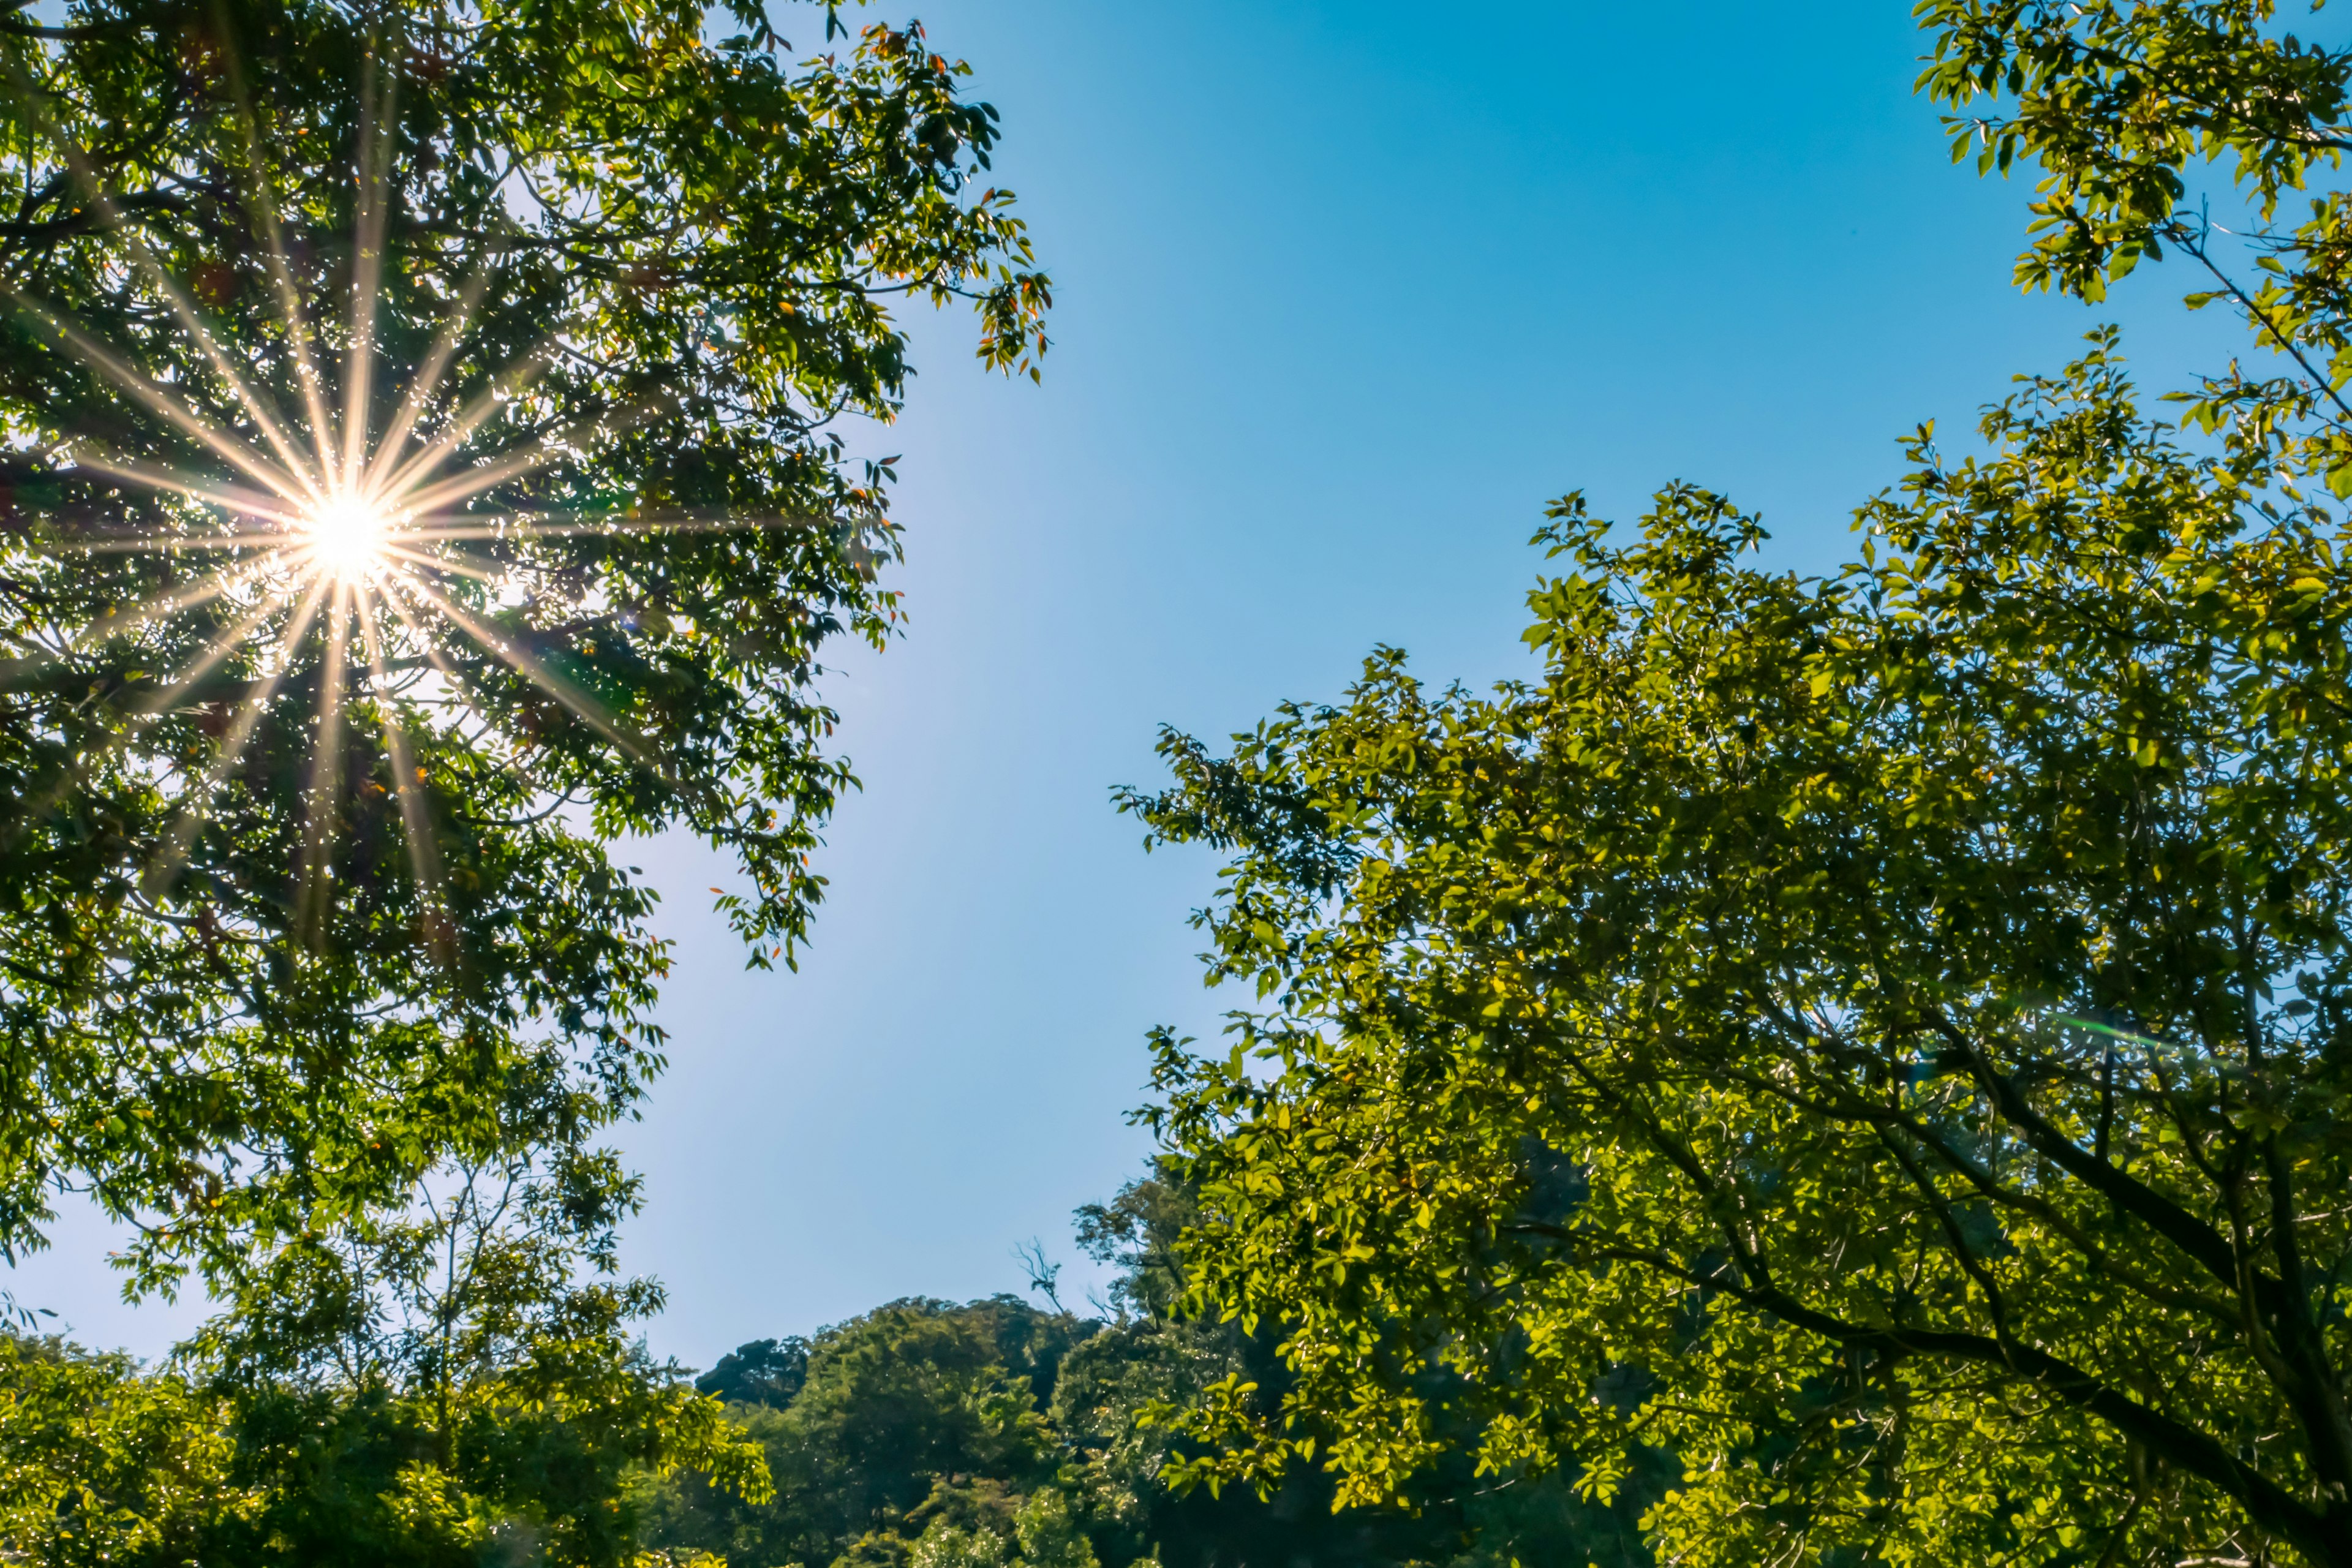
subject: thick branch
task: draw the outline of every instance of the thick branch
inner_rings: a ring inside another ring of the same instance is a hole
[[[1591,1249],[1594,1254],[1655,1268],[1694,1285],[1722,1291],[1743,1304],[1843,1345],[1895,1354],[1942,1357],[2005,1370],[2031,1381],[2142,1445],[2163,1460],[2217,1487],[2240,1503],[2255,1524],[2291,1542],[2318,1563],[2338,1568],[2352,1564],[2352,1535],[2337,1510],[2315,1510],[2203,1432],[2144,1405],[2093,1373],[2031,1345],[1967,1332],[1853,1323],[1809,1306],[1773,1284],[1726,1270],[1698,1271],[1657,1250],[1626,1247],[1610,1238],[1557,1226],[1522,1225]]]
[[[2016,1126],[2029,1146],[2151,1228],[2232,1289],[2239,1287],[2242,1278],[2235,1247],[2219,1231],[2113,1164],[2094,1158],[2041,1116],[2008,1076],[1999,1071],[1979,1047],[1939,1013],[1931,1016],[1932,1025],[1958,1049],[1974,1079],[2006,1121]]]

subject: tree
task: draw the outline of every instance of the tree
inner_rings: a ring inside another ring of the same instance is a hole
[[[1121,1269],[1110,1290],[1116,1317],[1074,1349],[1062,1365],[1048,1415],[1070,1454],[1061,1471],[1062,1486],[1084,1501],[1097,1557],[1111,1564],[1147,1558],[1165,1568],[1383,1563],[1449,1564],[1449,1568],[1501,1568],[1511,1562],[1629,1564],[1645,1562],[1630,1517],[1654,1489],[1647,1474],[1630,1490],[1622,1520],[1580,1500],[1557,1476],[1478,1476],[1460,1452],[1444,1453],[1411,1509],[1336,1509],[1333,1479],[1314,1469],[1295,1469],[1266,1489],[1184,1485],[1199,1474],[1203,1447],[1184,1430],[1184,1418],[1220,1387],[1246,1382],[1271,1394],[1288,1386],[1277,1325],[1264,1321],[1246,1333],[1239,1323],[1182,1314],[1186,1281],[1178,1249],[1196,1210],[1190,1187],[1158,1167],[1105,1203],[1077,1211],[1079,1244],[1097,1261]],[[1430,1389],[1443,1398],[1442,1377]]]
[[[1044,1418],[1062,1366],[1088,1329],[1063,1316],[1038,1312],[1008,1297],[961,1305],[920,1299],[895,1302],[819,1333],[794,1355],[771,1340],[745,1344],[704,1382],[721,1388],[743,1368],[797,1363],[798,1379],[761,1377],[730,1411],[745,1437],[760,1445],[777,1486],[772,1499],[753,1497],[704,1477],[683,1476],[647,1489],[643,1500],[648,1546],[721,1554],[737,1563],[903,1563],[927,1539],[934,1557],[995,1550],[1033,1538],[1045,1558],[1048,1540],[1067,1543],[1066,1506],[1053,1498],[1060,1448]]]
[[[90,1356],[61,1342],[0,1334],[0,1548],[15,1561],[48,1564],[192,1561],[218,1524],[258,1513],[266,1500],[233,1476],[236,1441],[229,1431],[226,1406],[176,1379],[141,1377],[124,1356]]]
[[[496,1555],[603,1568],[637,1563],[635,1517],[619,1500],[624,1472],[692,1464],[757,1497],[765,1494],[758,1451],[722,1420],[716,1407],[669,1380],[609,1363],[600,1398],[581,1399],[577,1368],[559,1392],[534,1368],[494,1390],[478,1386],[452,1430],[446,1412],[382,1389],[303,1390],[281,1384],[221,1388],[179,1366],[142,1372],[121,1355],[92,1355],[68,1344],[0,1334],[0,1548],[13,1561],[44,1565],[203,1563],[224,1568],[320,1563],[429,1568],[461,1568]]]
[[[961,1305],[919,1300],[898,1302],[803,1340],[755,1340],[725,1357],[696,1386],[727,1397],[731,1422],[763,1450],[777,1488],[772,1498],[749,1498],[687,1470],[645,1483],[635,1495],[647,1548],[674,1554],[715,1553],[739,1563],[800,1562],[816,1568],[942,1568],[960,1563],[1178,1568],[1288,1568],[1384,1563],[1499,1568],[1511,1562],[1643,1563],[1632,1523],[1580,1502],[1562,1480],[1530,1476],[1500,1485],[1457,1462],[1443,1477],[1451,1490],[1418,1510],[1333,1510],[1334,1486],[1322,1474],[1296,1474],[1265,1498],[1246,1488],[1173,1489],[1166,1478],[1199,1449],[1164,1414],[1195,1405],[1206,1391],[1233,1375],[1279,1383],[1276,1334],[1172,1315],[1184,1281],[1172,1248],[1193,1207],[1188,1191],[1156,1170],[1076,1215],[1082,1247],[1116,1271],[1107,1316],[1087,1321],[1000,1297]],[[1024,1252],[1035,1290],[1052,1271],[1034,1252]]]
[[[695,1380],[697,1389],[724,1402],[782,1408],[789,1405],[806,1383],[810,1346],[800,1335],[783,1339],[750,1342],[724,1356],[710,1372]]]
[[[333,1236],[417,1247],[436,1180],[541,1183],[538,1237],[593,1257],[633,1191],[593,1145],[663,1062],[648,1010],[667,959],[644,925],[654,897],[608,853],[616,837],[682,825],[736,853],[751,890],[722,900],[758,964],[788,957],[823,887],[807,854],[848,773],[813,683],[828,637],[887,638],[898,612],[876,571],[898,552],[885,462],[856,463],[829,424],[844,412],[887,419],[909,374],[892,297],[978,300],[985,361],[1033,370],[1046,289],[1004,192],[981,187],[996,120],[914,29],[883,27],[795,68],[764,13],[655,0],[338,5],[320,0],[77,0],[57,19],[16,10],[0,26],[0,407],[8,422],[0,568],[0,1256],[40,1245],[55,1193],[79,1189],[135,1229],[132,1285],[168,1289],[193,1267],[233,1298],[301,1281]],[[329,1296],[378,1278],[346,1257]]]
[[[2352,1563],[2352,1346],[2347,1341],[2352,1026],[2352,756],[2344,449],[2343,194],[2315,192],[2309,224],[2252,240],[2260,287],[2237,283],[2210,231],[2179,211],[2190,163],[2231,158],[2260,219],[2336,166],[2351,56],[2278,33],[2266,3],[2042,4],[1924,5],[1938,51],[1922,83],[1948,103],[2007,93],[2015,115],[1954,124],[1994,164],[2038,159],[2045,176],[2022,279],[2088,295],[2167,246],[2210,268],[2283,374],[2219,374],[2185,397],[2185,433],[2141,413],[2113,335],[1987,412],[1980,457],[1948,458],[1923,427],[1906,483],[1861,509],[1862,559],[1824,581],[1751,564],[1764,530],[1723,497],[1672,487],[1626,541],[1569,497],[1538,539],[1570,566],[1530,596],[1543,677],[1481,694],[1424,689],[1384,649],[1339,707],[1286,707],[1222,755],[1171,732],[1172,788],[1125,797],[1160,840],[1208,842],[1233,858],[1206,929],[1211,976],[1255,990],[1221,1058],[1160,1037],[1156,1122],[1201,1205],[1181,1251],[1195,1307],[1280,1326],[1289,1387],[1213,1389],[1197,1475],[1270,1479],[1302,1461],[1328,1467],[1350,1501],[1408,1495],[1461,1421],[1490,1470],[1562,1468],[1607,1496],[1649,1450],[1678,1456],[1682,1479],[1644,1521],[1662,1556],[1679,1562]]]

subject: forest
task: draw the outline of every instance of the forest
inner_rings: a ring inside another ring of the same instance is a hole
[[[777,1492],[761,1505],[694,1477],[653,1484],[635,1495],[646,1542],[672,1552],[706,1552],[735,1561],[963,1565],[1300,1563],[1506,1564],[1519,1562],[1645,1563],[1635,1521],[1665,1476],[1662,1468],[1606,1506],[1585,1500],[1558,1474],[1499,1483],[1457,1464],[1415,1507],[1335,1511],[1330,1480],[1304,1471],[1262,1497],[1253,1489],[1173,1490],[1160,1476],[1182,1437],[1150,1413],[1231,1376],[1278,1389],[1283,1379],[1277,1336],[1176,1315],[1182,1283],[1174,1250],[1191,1209],[1181,1186],[1147,1176],[1077,1215],[1079,1241],[1097,1260],[1117,1268],[1108,1317],[1084,1317],[1003,1296],[961,1305],[922,1299],[894,1302],[815,1336],[750,1342],[697,1380],[697,1387],[723,1400],[765,1451]]]
[[[765,1461],[765,1484],[745,1485],[743,1463],[660,1470],[637,1463],[603,1415],[500,1424],[491,1461],[514,1500],[537,1505],[520,1519],[422,1512],[402,1482],[432,1450],[415,1419],[382,1404],[222,1393],[172,1369],[144,1369],[49,1338],[8,1341],[9,1405],[0,1407],[0,1442],[19,1531],[40,1530],[54,1562],[531,1561],[551,1543],[519,1531],[581,1528],[580,1504],[609,1507],[602,1552],[645,1563],[821,1563],[885,1568],[1381,1563],[1479,1565],[1527,1562],[1646,1563],[1635,1522],[1663,1468],[1608,1505],[1583,1500],[1557,1474],[1499,1486],[1460,1466],[1415,1507],[1335,1511],[1330,1480],[1305,1472],[1269,1491],[1171,1488],[1160,1474],[1183,1436],[1153,1414],[1230,1376],[1281,1385],[1277,1336],[1182,1317],[1175,1246],[1192,1210],[1182,1187],[1153,1175],[1076,1215],[1080,1244],[1116,1271],[1105,1316],[1076,1316],[1052,1297],[1052,1266],[1039,1279],[1043,1306],[1008,1294],[970,1302],[904,1299],[815,1334],[748,1342],[691,1384],[721,1408],[732,1442]],[[577,1534],[561,1552],[596,1551]]]

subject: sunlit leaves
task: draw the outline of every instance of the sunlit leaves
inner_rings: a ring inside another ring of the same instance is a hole
[[[1535,593],[1540,685],[1431,695],[1383,653],[1341,707],[1288,710],[1220,758],[1171,736],[1175,788],[1129,801],[1161,836],[1213,841],[1234,859],[1206,927],[1213,978],[1246,981],[1268,1009],[1237,1015],[1230,1058],[1161,1040],[1154,1120],[1202,1191],[1189,1256],[1200,1307],[1284,1323],[1297,1385],[1275,1406],[1236,1387],[1194,1419],[1227,1447],[1201,1474],[1261,1479],[1315,1452],[1360,1500],[1407,1492],[1437,1449],[1424,1379],[1444,1368],[1494,1469],[1567,1465],[1604,1492],[1648,1449],[1679,1455],[1685,1478],[1648,1522],[1675,1561],[1737,1563],[1867,1549],[1886,1562],[2072,1562],[2086,1552],[2290,1550],[2331,1562],[2342,1451],[2320,1415],[2343,1398],[2338,1274],[2352,1258],[2342,993],[2352,979],[2352,790],[2341,523],[2273,495],[2255,461],[2188,453],[2139,415],[2107,336],[2063,376],[2032,382],[1983,422],[1991,456],[1948,466],[1921,437],[1912,479],[1863,510],[1874,563],[1811,583],[1746,566],[1757,524],[1712,494],[1672,489],[1622,544],[1570,498],[1544,538],[1570,570]]]
[[[0,1337],[0,1548],[16,1561],[55,1565],[205,1563],[215,1568],[328,1560],[351,1565],[460,1566],[506,1550],[569,1568],[617,1568],[638,1562],[633,1514],[622,1504],[624,1478],[691,1466],[730,1492],[764,1499],[769,1483],[757,1448],[722,1418],[717,1404],[605,1342],[578,1346],[556,1384],[536,1365],[438,1397],[395,1394],[381,1387],[215,1386],[194,1363],[139,1369],[122,1356],[94,1356],[65,1343]]]
[[[1385,651],[1340,708],[1286,710],[1221,757],[1172,735],[1173,789],[1129,798],[1160,837],[1210,841],[1233,858],[1208,930],[1212,979],[1248,981],[1265,1010],[1237,1015],[1230,1056],[1160,1041],[1157,1123],[1202,1187],[1191,1255],[1199,1305],[1286,1323],[1298,1384],[1275,1407],[1239,1392],[1200,1419],[1233,1447],[1204,1468],[1245,1477],[1303,1459],[1303,1433],[1365,1499],[1410,1484],[1433,1432],[1412,1395],[1440,1367],[1464,1388],[1491,1467],[1567,1465],[1605,1492],[1643,1450],[1679,1455],[1685,1481],[1648,1519],[1661,1553],[1678,1562],[2352,1561],[2345,1367],[2346,985],[2352,981],[2352,752],[2345,520],[2325,500],[2351,493],[2341,159],[2352,53],[2296,37],[2267,0],[1926,0],[1927,94],[1984,117],[1953,121],[1955,155],[2042,178],[2020,282],[2095,299],[2143,259],[2178,252],[2203,269],[2191,306],[2228,301],[2279,375],[2226,371],[2183,395],[2179,430],[2138,408],[2109,331],[2063,376],[2029,379],[1981,423],[1987,455],[1951,462],[1923,426],[1905,485],[1862,509],[1860,561],[1826,582],[1769,576],[1742,563],[1759,530],[1719,497],[1669,489],[1629,542],[1566,500],[1540,539],[1570,569],[1532,595],[1541,684],[1432,697]],[[2233,237],[2189,205],[2191,178],[2212,163],[2235,178],[2257,226]]]

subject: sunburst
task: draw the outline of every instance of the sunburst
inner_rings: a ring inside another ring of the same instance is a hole
[[[221,465],[212,473],[121,455],[99,441],[67,435],[54,445],[59,462],[197,505],[205,526],[100,532],[54,542],[65,551],[226,554],[218,569],[107,617],[74,639],[81,647],[220,600],[236,608],[221,632],[144,702],[132,731],[169,711],[239,650],[257,650],[263,673],[226,721],[209,767],[183,795],[179,820],[149,870],[150,892],[169,884],[302,645],[323,628],[314,755],[301,878],[305,905],[319,898],[345,710],[358,688],[386,697],[432,682],[442,704],[467,705],[467,686],[441,649],[453,636],[501,661],[642,765],[656,761],[644,738],[452,593],[453,580],[485,586],[488,602],[511,605],[527,594],[527,577],[509,563],[468,551],[468,543],[572,536],[778,527],[778,521],[469,510],[481,498],[576,448],[579,432],[536,439],[484,460],[467,457],[467,443],[527,389],[545,356],[526,354],[465,405],[432,424],[488,274],[478,268],[382,426],[373,421],[386,210],[387,148],[373,129],[383,107],[375,61],[363,71],[353,251],[343,350],[333,365],[305,312],[274,216],[256,209],[288,364],[244,363],[211,330],[184,287],[118,221],[127,257],[163,301],[215,389],[243,418],[226,423],[59,312],[18,291],[9,296],[56,342]],[[379,704],[414,869],[429,899],[437,880],[420,813],[409,740]],[[289,417],[263,390],[272,379],[298,388],[301,414]],[[67,163],[87,181],[88,159],[60,136]],[[88,184],[90,200],[106,209],[106,193]]]

